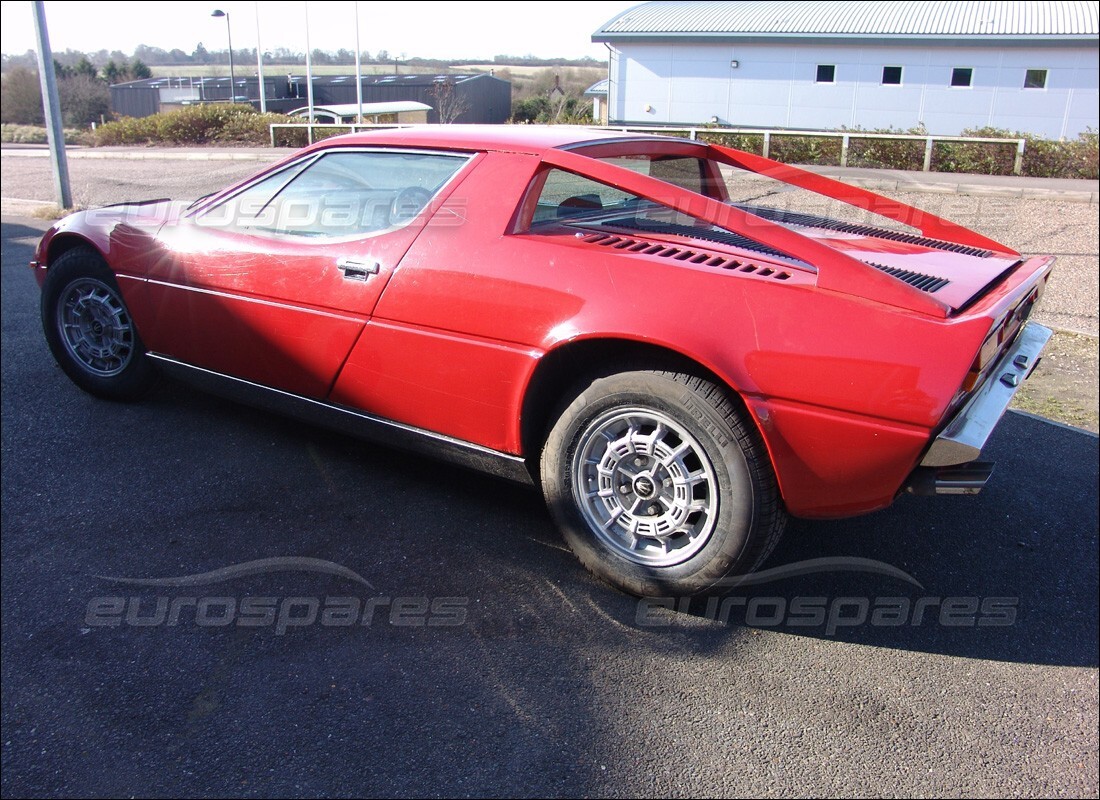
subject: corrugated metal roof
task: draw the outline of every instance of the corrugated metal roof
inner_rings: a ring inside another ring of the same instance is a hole
[[[1035,0],[1015,2],[1004,0],[912,0],[889,2],[878,0],[849,0],[842,2],[744,0],[737,2],[648,2],[623,12],[601,27],[593,36],[594,42],[624,38],[678,35],[745,36],[852,36],[957,37],[997,38],[1002,37],[1054,37],[1087,38],[1099,35],[1097,0]]]

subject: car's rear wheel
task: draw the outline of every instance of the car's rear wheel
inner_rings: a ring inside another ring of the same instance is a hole
[[[551,429],[542,453],[541,474],[545,498],[570,547],[592,572],[619,588],[637,595],[686,596],[722,588],[723,579],[749,572],[764,560],[780,537],[785,523],[774,475],[759,435],[724,390],[711,382],[685,374],[643,371],[617,374],[592,381],[564,410]]]
[[[155,379],[155,370],[148,357],[115,279],[99,254],[88,248],[80,247],[67,251],[49,267],[42,291],[41,312],[45,335],[53,357],[73,382],[93,395],[115,400],[134,400],[147,391]]]

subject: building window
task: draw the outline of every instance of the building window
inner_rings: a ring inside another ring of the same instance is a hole
[[[1028,69],[1025,74],[1024,89],[1045,89],[1047,80],[1047,69]]]
[[[902,67],[898,66],[883,66],[882,81],[882,85],[900,85],[902,82]]]
[[[968,87],[972,86],[973,68],[953,68],[951,76],[950,87]]]
[[[835,83],[835,65],[827,64],[817,64],[816,79],[816,83]]]

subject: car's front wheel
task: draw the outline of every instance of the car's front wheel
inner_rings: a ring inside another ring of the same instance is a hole
[[[42,288],[41,313],[45,337],[55,360],[73,382],[93,395],[114,400],[132,400],[142,395],[155,380],[155,370],[148,357],[114,277],[99,254],[87,248],[79,247],[66,252],[50,265]]]
[[[594,379],[565,409],[552,428],[542,452],[541,471],[544,496],[570,547],[592,572],[619,588],[636,595],[687,596],[721,588],[723,579],[749,572],[764,560],[780,537],[785,523],[774,475],[759,435],[723,389],[711,382],[685,374],[641,370]]]

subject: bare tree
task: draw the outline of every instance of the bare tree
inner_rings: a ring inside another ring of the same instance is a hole
[[[466,99],[458,95],[453,77],[437,81],[427,92],[436,102],[436,110],[441,124],[451,124],[469,109],[469,104]]]
[[[43,125],[43,108],[40,84],[36,74],[22,67],[16,67],[3,74],[0,109],[0,121],[6,124],[10,123],[32,125]]]
[[[77,74],[58,82],[58,89],[64,124],[70,127],[81,128],[110,115],[110,96],[107,84],[100,79],[83,74]]]

